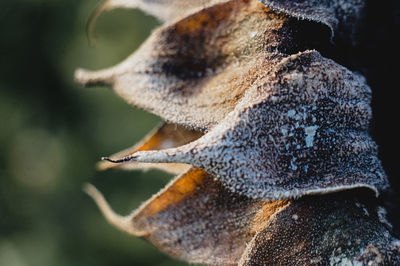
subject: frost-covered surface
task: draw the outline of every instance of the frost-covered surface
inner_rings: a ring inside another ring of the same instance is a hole
[[[327,265],[400,265],[400,242],[392,236],[391,225],[387,222],[384,209],[378,206],[376,196],[390,186],[377,155],[377,146],[368,133],[371,116],[371,91],[364,78],[313,50],[313,44],[331,42],[315,31],[315,22],[327,25],[334,33],[350,39],[362,14],[363,0],[326,0],[322,1],[272,0],[187,1],[175,0],[134,1],[110,0],[99,7],[94,19],[104,10],[119,7],[139,7],[165,21],[165,25],[156,30],[137,52],[115,67],[95,72],[77,70],[76,80],[84,85],[108,84],[128,102],[160,116],[167,122],[139,144],[116,155],[101,165],[110,168],[110,162],[124,162],[129,165],[119,167],[132,169],[154,167],[177,173],[184,172],[130,215],[123,217],[114,213],[98,190],[89,185],[86,190],[94,199],[108,221],[122,231],[145,238],[171,256],[191,262],[224,265]]]
[[[368,128],[371,115],[370,102],[371,92],[363,77],[355,74],[314,51],[306,51],[284,59],[271,71],[253,83],[233,111],[220,123],[199,139],[182,147],[167,150],[138,152],[122,160],[145,162],[164,162],[187,163],[203,169],[223,182],[231,191],[254,198],[260,198],[264,200],[294,198],[308,194],[325,193],[360,187],[370,188],[378,194],[388,187],[388,182],[377,155],[377,147],[368,134]]]
[[[197,169],[192,169],[171,181],[166,187],[130,215],[123,217],[114,214],[97,190],[89,186],[88,191],[97,202],[109,222],[121,230],[134,235],[144,237],[161,250],[175,257],[189,262],[219,265],[354,265],[398,265],[400,261],[400,242],[391,236],[390,228],[380,221],[378,213],[383,208],[376,205],[370,192],[362,189],[336,193],[320,196],[307,196],[295,201],[286,200],[276,201],[265,201],[252,199],[229,191],[218,181],[204,171]]]

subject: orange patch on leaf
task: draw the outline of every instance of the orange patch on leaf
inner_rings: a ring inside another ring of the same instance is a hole
[[[191,196],[196,192],[196,188],[200,186],[203,182],[204,178],[208,175],[205,171],[195,168],[188,171],[185,176],[179,179],[174,183],[170,186],[167,186],[166,189],[159,194],[145,206],[145,208],[141,210],[140,216],[150,217],[164,210],[170,206],[179,202]]]

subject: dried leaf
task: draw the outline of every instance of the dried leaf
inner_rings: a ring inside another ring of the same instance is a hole
[[[260,76],[264,76],[283,56],[282,51],[291,45],[291,35],[288,29],[289,21],[285,16],[277,15],[257,1],[237,1],[233,0],[226,3],[215,5],[200,11],[173,24],[162,27],[154,32],[146,42],[135,53],[120,64],[109,69],[93,72],[78,70],[75,75],[78,82],[84,85],[93,85],[100,84],[111,85],[118,94],[128,102],[155,114],[170,123],[174,123],[198,130],[205,131],[216,125],[233,109],[247,88]]]
[[[356,190],[321,196],[304,197],[296,201],[264,201],[256,200],[230,192],[219,182],[202,170],[192,169],[178,177],[129,216],[123,217],[112,212],[102,195],[92,186],[87,186],[87,192],[92,196],[109,222],[121,230],[133,235],[144,237],[161,250],[174,257],[193,263],[200,263],[218,265],[289,265],[295,262],[300,265],[316,264],[321,265],[341,265],[347,262],[377,265],[397,265],[400,261],[400,242],[391,236],[389,227],[379,214],[381,207],[371,200],[370,192]]]
[[[219,124],[199,139],[182,147],[157,151],[148,151],[138,152],[116,161],[163,162],[186,163],[205,170],[217,178],[232,191],[254,198],[260,198],[265,200],[295,198],[305,195],[326,193],[366,186],[377,194],[388,187],[388,181],[378,158],[376,145],[367,133],[371,113],[370,106],[371,92],[363,77],[355,74],[343,67],[313,51],[308,51],[291,56],[283,60],[266,76],[254,82],[234,110]]]
[[[122,217],[113,213],[101,194],[92,186],[87,187],[87,191],[94,199],[109,222],[121,230],[137,236],[143,236],[161,250],[172,256],[194,263],[200,263],[224,265],[229,265],[237,263],[245,249],[246,245],[259,229],[264,227],[270,216],[288,206],[288,201],[263,202],[238,195],[229,191],[211,176],[202,170],[193,168],[176,178],[162,190],[145,203],[137,210],[127,217]]]
[[[181,146],[197,139],[203,135],[203,133],[187,129],[179,125],[173,124],[163,124],[152,131],[140,142],[132,147],[115,154],[110,157],[113,158],[119,158],[124,156],[128,156],[138,151],[153,150],[157,150]],[[162,163],[146,163],[132,162],[124,164],[116,164],[105,161],[101,161],[98,165],[99,170],[104,170],[112,167],[127,170],[133,170],[137,169],[146,170],[152,168],[160,169],[173,174],[179,174],[184,172],[190,168],[190,165],[185,164],[171,163],[164,164]]]

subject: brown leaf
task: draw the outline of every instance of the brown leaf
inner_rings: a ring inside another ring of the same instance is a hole
[[[280,211],[288,206],[288,201],[263,202],[233,193],[226,189],[221,183],[205,172],[196,168],[192,168],[184,174],[176,178],[162,190],[145,203],[137,210],[127,217],[122,217],[113,213],[101,194],[92,186],[87,187],[87,191],[96,202],[109,222],[121,230],[137,236],[143,236],[161,250],[174,257],[195,263],[226,265],[236,264],[244,251],[246,245],[258,230],[265,227],[266,223],[272,215]]]
[[[355,190],[321,196],[308,196],[295,201],[264,201],[256,200],[230,192],[219,182],[202,170],[193,168],[184,174],[178,177],[129,216],[121,217],[112,211],[100,193],[92,186],[87,186],[87,191],[96,202],[108,221],[121,230],[133,235],[144,237],[159,249],[174,257],[193,263],[220,265],[290,265],[295,262],[300,265],[317,264],[317,265],[342,264],[347,262],[368,264],[372,261],[377,265],[397,265],[400,261],[400,242],[393,237],[381,212],[382,207],[378,206],[369,191]]]
[[[111,85],[117,93],[127,101],[159,116],[168,122],[203,131],[207,131],[214,126],[233,110],[246,89],[260,76],[264,76],[282,56],[282,51],[292,44],[290,34],[287,30],[289,22],[285,16],[276,14],[257,1],[244,1],[232,0],[225,3],[211,6],[172,24],[157,29],[143,45],[134,54],[118,65],[108,69],[94,72],[83,70],[76,70],[76,80],[83,85],[93,85],[100,84]]]
[[[128,156],[138,151],[153,150],[157,150],[176,147],[186,144],[197,139],[203,135],[203,133],[197,131],[189,130],[179,125],[173,124],[165,124],[164,124],[156,128],[145,137],[142,141],[130,148],[126,149],[111,156],[111,158],[119,158],[124,156]],[[140,169],[144,170],[152,168],[160,169],[173,174],[179,174],[184,172],[192,166],[186,164],[170,163],[166,164],[162,163],[149,163],[131,162],[124,164],[116,164],[106,161],[101,161],[98,165],[99,170],[103,170],[114,167],[119,169],[132,170]]]

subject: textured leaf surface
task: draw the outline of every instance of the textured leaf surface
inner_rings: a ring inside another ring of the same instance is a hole
[[[287,265],[296,262],[297,265],[341,265],[349,263],[364,265],[397,265],[400,261],[400,242],[391,236],[390,226],[385,219],[382,207],[378,206],[371,196],[369,191],[356,190],[328,195],[307,197],[294,201],[264,201],[256,200],[230,192],[218,181],[204,171],[194,168],[178,177],[129,216],[123,217],[113,213],[100,193],[93,187],[88,187],[87,191],[94,199],[109,222],[121,230],[134,235],[143,237],[152,243],[161,250],[172,256],[189,262],[218,265]]]
[[[388,181],[377,156],[377,147],[367,133],[371,113],[370,106],[371,92],[364,79],[314,51],[307,51],[284,59],[267,75],[254,82],[234,110],[219,124],[198,140],[181,147],[158,151],[137,152],[119,161],[162,162],[187,163],[203,169],[220,180],[232,191],[254,198],[261,198],[265,200],[275,199],[294,198],[304,195],[326,193],[360,187],[367,187],[378,193],[388,188]]]
[[[378,206],[376,197],[390,186],[377,155],[377,146],[368,133],[371,116],[371,91],[363,77],[323,56],[312,48],[317,44],[324,48],[329,39],[316,26],[327,25],[331,32],[350,39],[361,17],[364,1],[326,0],[322,1],[278,0],[243,0],[191,2],[173,1],[115,1],[107,1],[98,11],[119,7],[138,7],[153,13],[162,8],[157,17],[167,22],[154,32],[141,48],[119,65],[108,69],[94,72],[83,70],[76,71],[76,80],[84,85],[108,84],[128,102],[160,116],[167,122],[135,146],[109,158],[101,166],[107,169],[113,161],[117,167],[131,169],[156,167],[175,173],[186,170],[129,216],[116,215],[98,191],[89,185],[86,190],[94,199],[108,221],[121,230],[146,239],[171,256],[190,262],[223,265],[358,264],[396,265],[400,260],[400,242],[391,236],[390,225],[384,218],[384,209]],[[181,14],[176,8],[181,5]]]
[[[379,215],[380,209],[373,201],[368,200],[369,196],[362,198],[363,193],[359,190],[354,190],[358,193],[349,192],[320,196],[306,197],[291,204],[282,211],[270,218],[268,225],[253,238],[239,264],[244,265],[369,265],[400,265],[400,242],[391,236],[390,230]]]

